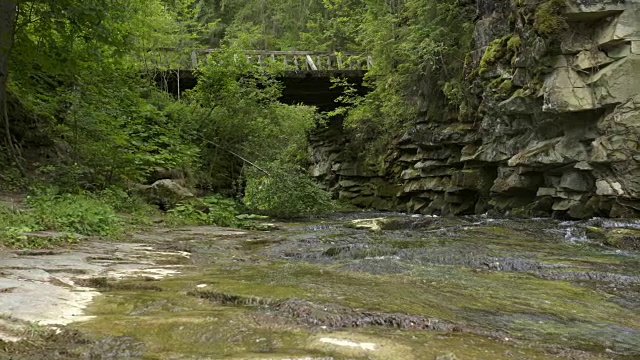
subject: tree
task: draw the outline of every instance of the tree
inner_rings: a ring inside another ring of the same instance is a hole
[[[0,0],[0,117],[3,121],[6,137],[7,146],[12,154],[15,151],[10,132],[9,121],[7,106],[7,88],[9,72],[9,60],[14,40],[16,22],[17,8],[17,0]]]

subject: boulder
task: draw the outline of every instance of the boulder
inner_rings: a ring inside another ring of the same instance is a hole
[[[572,207],[580,204],[580,202],[575,200],[567,199],[561,199],[563,200],[559,200],[555,201],[552,207],[552,210],[557,211],[566,211],[570,209]]]
[[[157,205],[164,210],[172,209],[178,203],[195,198],[195,195],[190,191],[173,180],[169,179],[163,179],[155,182],[149,186],[139,186],[137,190],[149,203]]]
[[[495,172],[490,169],[484,168],[478,168],[474,169],[466,169],[455,172],[452,177],[451,184],[456,187],[470,189],[474,190],[482,194],[488,195],[496,177]]]
[[[185,174],[177,170],[160,167],[155,167],[150,173],[147,178],[147,183],[152,184],[159,180],[168,179],[185,179]]]
[[[605,179],[601,179],[596,181],[595,186],[596,184],[596,194],[602,196],[615,196],[622,195],[625,193],[622,189],[622,185],[618,182],[613,181],[609,181]]]
[[[586,228],[587,236],[591,239],[600,242],[604,245],[620,249],[627,250],[636,251],[640,250],[640,230],[629,228],[621,228],[607,229],[591,226]]]
[[[557,193],[557,189],[556,188],[540,187],[537,191],[536,196],[539,197],[550,196],[555,197]]]
[[[406,169],[408,170],[404,170],[401,174],[401,178],[404,180],[414,179],[419,178],[421,177],[422,171],[421,171],[417,169]]]

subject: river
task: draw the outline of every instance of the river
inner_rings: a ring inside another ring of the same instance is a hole
[[[263,232],[206,227],[172,228],[155,227],[132,234],[129,241],[116,244],[92,239],[68,249],[6,252],[0,256],[0,305],[5,315],[0,322],[0,336],[6,340],[0,347],[0,358],[25,359],[424,359],[640,359],[640,253],[636,247],[640,234],[640,222],[598,219],[576,222],[542,219],[493,219],[482,217],[445,218],[364,212],[340,213],[306,222],[277,223],[278,230]],[[603,245],[601,240],[614,232],[629,247],[628,251]]]

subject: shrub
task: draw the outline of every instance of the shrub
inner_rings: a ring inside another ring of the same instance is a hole
[[[29,196],[27,200],[28,207],[20,207],[8,208],[0,205],[0,244],[12,247],[31,248],[40,248],[67,244],[75,242],[80,239],[76,234],[86,235],[117,236],[122,232],[122,223],[111,206],[89,194],[60,194],[54,189],[44,189],[33,195]],[[48,230],[62,232],[57,236],[49,236],[31,235],[27,233]]]
[[[44,230],[51,230],[76,233],[87,235],[114,236],[121,232],[121,223],[113,208],[103,202],[85,194],[57,194],[48,190],[37,195],[28,197],[27,202],[33,208],[32,215],[37,228]]]
[[[298,167],[291,165],[283,165],[276,163],[272,163],[264,167],[268,174],[254,170],[250,171],[247,177],[247,183],[245,191],[244,202],[249,209],[263,212],[267,214],[282,218],[292,218],[321,213],[333,209],[334,205],[329,193],[322,189]]]
[[[218,225],[217,226],[237,227],[242,226],[241,221],[236,217],[239,213],[238,209],[238,205],[234,200],[216,195],[203,198],[204,199],[179,204],[169,211],[171,222],[178,224]]]
[[[147,203],[141,196],[129,193],[123,189],[118,187],[110,187],[95,194],[96,199],[111,207],[115,211],[120,213],[137,214],[147,214],[154,211],[155,207]]]

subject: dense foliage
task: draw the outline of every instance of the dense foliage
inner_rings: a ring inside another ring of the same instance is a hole
[[[0,180],[5,188],[21,189],[41,183],[54,183],[62,192],[44,202],[73,209],[65,193],[99,212],[90,216],[106,221],[111,218],[110,211],[86,199],[88,192],[110,191],[117,196],[135,184],[150,182],[159,170],[169,170],[204,193],[241,194],[246,184],[245,202],[253,208],[282,216],[311,213],[328,207],[328,197],[300,171],[306,166],[306,132],[329,116],[345,117],[357,137],[367,137],[382,154],[389,139],[407,123],[425,116],[446,117],[449,111],[463,112],[468,108],[463,70],[470,43],[472,12],[469,0],[120,0],[106,2],[95,0],[1,0],[5,24],[0,29],[0,65],[6,64],[7,70],[0,69],[0,98],[3,135]],[[344,101],[352,106],[329,114],[318,114],[313,107],[284,105],[278,101],[282,90],[275,76],[284,69],[276,64],[261,67],[246,61],[241,49],[362,51],[371,54],[375,61],[366,78],[373,91],[362,99],[346,91]],[[187,93],[169,94],[156,82],[191,64],[190,51],[207,47],[216,49],[198,68],[198,86]],[[85,229],[58,219],[39,219],[40,228],[52,228],[89,233],[103,233],[93,225]],[[230,223],[232,218],[213,220],[210,215],[185,203],[172,214],[203,212],[207,223]],[[84,210],[77,208],[67,215],[71,219]]]

